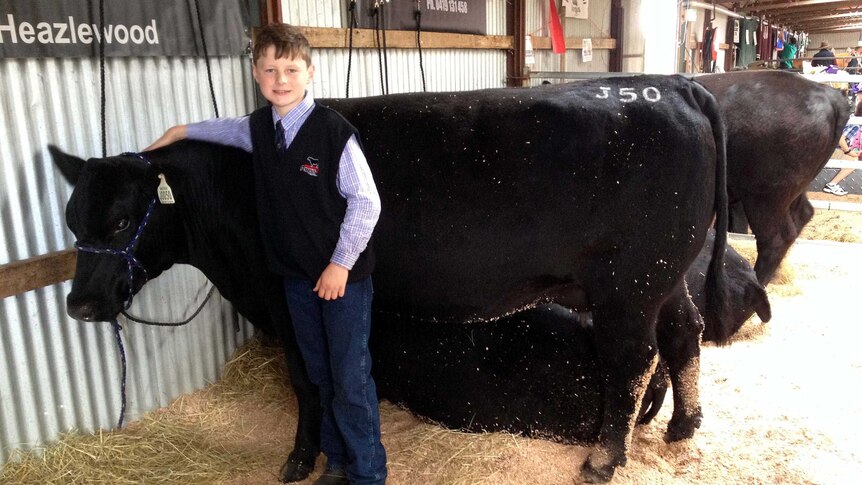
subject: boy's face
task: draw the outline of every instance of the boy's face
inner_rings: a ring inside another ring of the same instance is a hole
[[[307,64],[301,57],[289,59],[284,57],[275,59],[275,46],[269,46],[253,66],[253,75],[260,88],[261,93],[275,108],[282,117],[301,102],[304,97],[305,91],[313,76],[315,66]]]

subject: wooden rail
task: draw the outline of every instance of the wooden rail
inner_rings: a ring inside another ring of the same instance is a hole
[[[457,34],[453,33],[421,32],[421,44],[423,49],[497,49],[508,50],[514,47],[512,36]],[[308,39],[310,44],[314,48],[347,48],[349,30],[342,28],[310,27],[299,27]],[[403,49],[408,48],[417,48],[415,31],[386,30],[386,40],[387,48]],[[375,37],[375,29],[354,29],[353,36],[353,48],[376,48]]]
[[[17,261],[0,266],[0,299],[15,295],[71,279],[74,275],[77,253],[76,249],[69,249],[38,256],[24,260]]]
[[[487,49],[514,50],[514,41],[512,36],[494,35],[479,35],[431,32],[421,32],[422,49]],[[307,38],[313,48],[348,48],[348,29],[319,27],[299,27]],[[387,48],[404,49],[416,49],[416,31],[386,30]],[[354,29],[353,46],[360,49],[376,48],[375,33],[374,29]],[[616,49],[616,38],[592,38],[593,49]],[[532,36],[531,41],[534,49],[541,50],[551,49],[550,37],[540,37]],[[567,37],[566,42],[567,49],[581,49],[584,37]]]
[[[616,49],[617,46],[616,39],[610,38],[592,38],[592,47],[594,50],[611,49]],[[534,49],[541,50],[552,49],[550,37],[539,37],[533,36],[531,38],[531,42]],[[580,37],[567,37],[565,40],[567,50],[582,49],[582,45],[584,38]]]

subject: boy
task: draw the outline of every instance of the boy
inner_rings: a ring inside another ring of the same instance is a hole
[[[314,73],[308,41],[297,28],[284,24],[271,24],[260,29],[253,51],[253,74],[262,94],[271,104],[245,117],[214,120],[172,127],[147,150],[155,149],[186,137],[235,146],[252,152],[255,166],[255,189],[265,248],[270,268],[284,277],[284,286],[297,339],[310,379],[319,387],[322,407],[321,448],[327,459],[327,468],[315,484],[373,484],[386,482],[386,454],[381,442],[376,388],[370,373],[371,360],[367,345],[370,327],[372,252],[366,249],[380,212],[380,201],[355,128],[336,112],[316,104],[306,89]]]

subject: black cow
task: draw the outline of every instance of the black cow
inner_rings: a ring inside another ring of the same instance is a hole
[[[606,384],[599,444],[582,471],[586,480],[607,480],[624,460],[639,401],[660,351],[667,361],[674,387],[674,413],[667,433],[670,440],[691,436],[702,418],[697,396],[699,341],[702,324],[696,308],[688,298],[680,299],[677,310],[686,323],[672,327],[673,338],[658,340],[655,325],[659,307],[681,286],[685,271],[700,250],[713,216],[718,210],[718,236],[706,296],[723,300],[723,263],[726,221],[723,128],[714,99],[700,85],[680,77],[644,76],[590,81],[576,85],[550,86],[540,90],[510,89],[454,93],[411,94],[343,100],[320,100],[343,114],[359,130],[381,194],[383,212],[375,235],[378,264],[375,275],[377,309],[421,320],[436,319],[475,322],[496,318],[541,301],[553,301],[568,308],[589,309],[594,314],[596,345]],[[707,314],[723,313],[722,303],[708,303]]]
[[[851,111],[846,98],[836,89],[810,81],[792,73],[764,70],[705,75],[694,78],[717,98],[727,131],[727,187],[731,204],[741,203],[744,213],[732,218],[732,229],[737,232],[746,232],[746,218],[756,239],[758,255],[754,270],[762,284],[768,283],[791,245],[813,215],[813,208],[807,198],[806,188],[828,161],[836,146]]]
[[[375,235],[378,264],[375,274],[376,309],[421,319],[436,318],[472,322],[498,318],[543,300],[594,313],[594,335],[604,386],[602,423],[597,448],[582,470],[587,481],[606,481],[625,459],[641,398],[660,351],[668,364],[674,389],[674,412],[667,434],[672,440],[691,436],[702,418],[697,394],[700,316],[689,298],[680,298],[676,314],[685,317],[672,330],[673,338],[657,339],[656,320],[660,306],[683,285],[683,275],[699,251],[715,213],[718,232],[707,281],[707,313],[720,320],[725,311],[723,258],[727,228],[723,128],[714,98],[699,85],[681,77],[646,76],[596,81],[542,90],[501,89],[459,93],[417,94],[322,102],[336,107],[359,129],[384,205]],[[234,211],[238,200],[251,205],[251,177],[248,156],[216,147],[185,142],[147,154],[151,167],[128,155],[93,162],[63,161],[63,172],[78,183],[67,210],[67,221],[79,240],[90,246],[127,247],[156,189],[157,173],[164,173],[178,198],[188,192],[187,202],[156,208],[137,245],[136,258],[152,277],[176,262],[189,262],[207,272],[250,271],[247,234],[233,231],[252,222]],[[129,289],[124,263],[106,255],[82,253],[69,299],[70,313],[89,319],[106,319],[120,311]],[[312,442],[311,410],[301,425],[289,464],[305,469]],[[281,285],[262,279],[232,293],[259,290],[263,300],[279,298]],[[275,322],[282,335],[291,335],[288,323]],[[299,358],[292,352],[292,375],[298,374]],[[307,388],[296,392],[307,403],[313,400]],[[225,277],[212,280],[221,290]],[[143,283],[136,277],[133,292]]]
[[[284,345],[290,378],[297,397],[299,414],[294,448],[281,471],[280,479],[287,482],[302,480],[310,474],[319,451],[320,406],[316,387],[309,380],[295,341],[280,278],[268,271],[257,221],[250,157],[247,153],[233,148],[194,142],[184,142],[147,155],[145,161],[133,156],[92,159],[87,162],[49,147],[55,162],[67,180],[76,187],[66,207],[66,221],[81,247],[121,249],[126,247],[144,218],[159,181],[158,174],[164,174],[177,202],[172,205],[156,204],[132,254],[151,280],[176,263],[190,264],[201,270],[227,299],[256,327],[278,335]],[[130,289],[126,260],[119,256],[79,251],[72,289],[67,298],[67,312],[74,318],[86,321],[100,321],[112,319],[122,310]],[[140,269],[135,269],[131,290],[136,293],[147,280]]]
[[[714,321],[709,315],[704,318],[703,341],[725,344],[730,336],[734,335],[744,323],[756,312],[762,322],[768,322],[771,318],[771,308],[765,288],[757,279],[756,275],[748,261],[728,244],[725,259],[729,299],[728,312],[721,321]],[[686,280],[692,299],[697,307],[704,313],[706,306],[706,274],[708,270],[709,256],[713,249],[714,237],[708,237],[706,243],[695,261],[686,273]],[[669,320],[668,315],[664,313],[664,318],[660,317],[660,322]]]
[[[429,322],[409,319],[388,312],[375,312],[371,346],[374,363],[374,376],[379,396],[405,406],[415,413],[451,428],[473,431],[504,431],[530,436],[546,437],[564,442],[593,442],[598,435],[602,417],[603,384],[591,328],[580,323],[578,315],[558,305],[542,305],[492,322],[467,325],[457,322]],[[749,263],[728,245],[726,261],[731,312],[722,323],[705,318],[704,340],[715,340],[715,335],[733,334],[755,311],[764,322],[771,318],[770,305],[764,288],[759,284]],[[690,291],[699,309],[704,310],[705,273],[712,254],[711,236],[686,275]],[[659,410],[667,388],[665,372],[656,372],[651,379],[642,405],[640,422],[648,422]],[[673,314],[662,311],[658,326],[673,323]]]
[[[404,407],[422,417],[450,428],[478,432],[502,431],[570,443],[595,443],[602,424],[605,388],[592,330],[580,324],[576,314],[554,303],[530,309],[493,321],[466,325],[461,322],[430,322],[410,319],[389,312],[375,312],[370,344],[373,358],[373,373],[379,396]],[[666,373],[657,370],[651,375],[640,409],[640,419],[645,422],[652,418],[661,407],[667,388]]]

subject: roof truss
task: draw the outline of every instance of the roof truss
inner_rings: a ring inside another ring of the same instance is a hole
[[[739,0],[735,1],[717,1],[718,5],[742,14],[757,16],[767,19],[770,23],[780,25],[796,31],[815,32],[835,32],[853,30],[862,31],[862,0]]]

